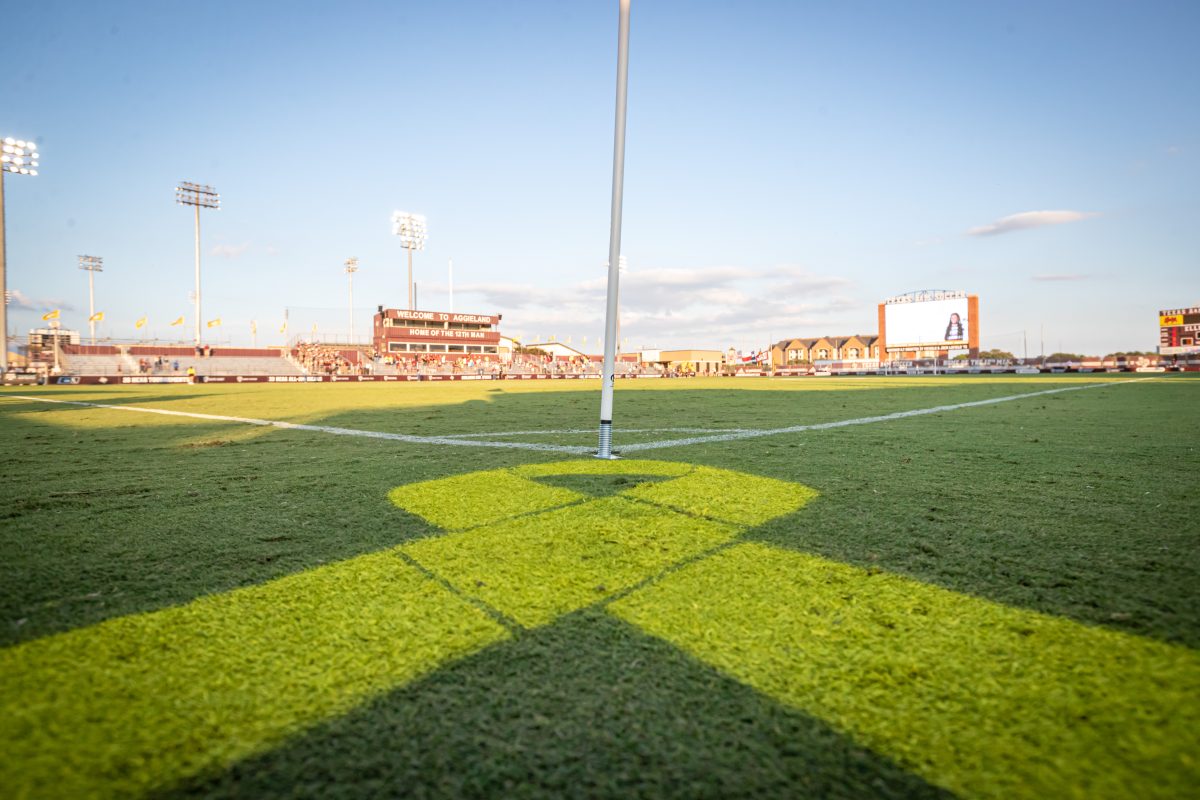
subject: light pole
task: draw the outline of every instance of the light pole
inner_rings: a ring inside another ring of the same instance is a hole
[[[103,270],[103,258],[87,255],[78,255],[79,269],[87,271],[89,276],[89,324],[91,344],[95,346],[95,321],[94,294],[94,274]]]
[[[621,250],[621,232],[623,201],[623,182],[628,74],[628,52],[630,0],[619,0],[618,57],[614,137],[614,150],[610,229],[607,296],[599,435],[597,458],[612,459],[612,418],[618,312],[619,275],[619,257]]]
[[[350,321],[351,344],[355,344],[354,308],[353,293],[353,274],[358,271],[358,257],[352,257],[346,260],[344,269],[349,279],[349,299]]]
[[[176,204],[193,206],[195,211],[195,284],[194,297],[195,313],[194,336],[196,346],[200,346],[202,333],[201,306],[200,208],[220,210],[220,197],[213,187],[182,181],[176,188]]]
[[[0,374],[8,372],[8,342],[7,315],[8,293],[6,283],[6,254],[5,231],[4,188],[5,172],[36,176],[39,163],[39,156],[35,142],[15,139],[7,137],[0,144],[0,296],[4,297],[0,305]]]
[[[393,233],[401,238],[401,246],[408,250],[408,288],[407,292],[408,304],[408,310],[414,310],[414,298],[412,264],[412,250],[422,250],[427,237],[426,216],[400,211],[394,211],[392,216],[393,228]]]
[[[50,321],[50,326],[53,332],[52,334],[53,338],[54,370],[56,375],[61,373],[60,358],[60,342],[59,337],[61,324],[58,320]]]

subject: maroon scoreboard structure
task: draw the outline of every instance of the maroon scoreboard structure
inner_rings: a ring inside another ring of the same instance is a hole
[[[1192,354],[1200,352],[1200,306],[1196,307],[1160,310],[1159,315],[1160,338],[1159,347],[1159,355],[1173,355]]]
[[[497,358],[501,336],[498,327],[502,315],[485,315],[432,311],[385,309],[381,305],[374,317],[373,341],[377,352],[403,356],[412,356],[432,354],[456,357],[471,355],[492,359]]]

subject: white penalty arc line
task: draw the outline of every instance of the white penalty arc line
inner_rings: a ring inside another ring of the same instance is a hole
[[[423,436],[304,424],[281,421],[171,410],[129,405],[92,403],[21,395],[0,395],[0,397],[17,400],[144,413],[247,424],[259,426],[397,441],[408,443],[526,450],[584,455],[594,453],[594,447],[459,438],[455,435],[443,436]],[[883,415],[771,429],[744,429],[726,433],[621,445],[616,449],[622,453],[636,452],[700,444],[722,442],[883,422],[1068,392],[1154,380],[1149,377],[1043,390],[1000,397],[898,412]]]
[[[583,429],[533,430],[453,434],[443,435],[447,438],[461,439],[541,435],[571,435],[596,434],[596,428]],[[751,431],[755,429],[737,428],[725,428],[667,427],[669,428],[620,429],[621,434],[644,433],[684,433],[719,434]]]

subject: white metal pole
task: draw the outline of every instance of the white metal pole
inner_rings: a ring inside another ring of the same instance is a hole
[[[349,281],[349,296],[351,344],[355,343],[354,309],[353,292],[353,271],[348,271]]]
[[[0,377],[8,371],[8,346],[7,307],[8,299],[6,281],[6,253],[5,230],[4,183],[4,170],[0,168],[0,297],[0,340]]]
[[[88,269],[89,281],[89,321],[91,344],[95,346],[95,322],[94,318],[95,314],[94,305],[94,270]]]
[[[406,247],[407,253],[408,275],[408,310],[414,310],[414,295],[412,269],[412,247]]]
[[[202,343],[201,323],[201,277],[200,254],[200,207],[197,203],[194,208],[195,212],[195,323],[194,327],[195,335],[195,344],[198,348]]]
[[[448,266],[449,299],[449,306],[448,310],[450,313],[454,313],[453,286],[453,263],[452,259],[449,259]]]
[[[615,385],[615,362],[618,312],[619,272],[623,193],[623,177],[626,121],[630,0],[619,0],[619,37],[614,139],[614,157],[608,267],[608,277],[600,418],[599,445],[596,458],[612,459],[612,434],[613,396]]]

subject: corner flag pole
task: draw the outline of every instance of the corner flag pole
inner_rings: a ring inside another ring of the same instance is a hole
[[[619,0],[619,35],[612,194],[608,267],[607,301],[602,380],[598,458],[613,459],[612,446],[612,419],[618,310],[619,264],[621,245],[621,234],[628,64],[628,49],[630,0]]]

